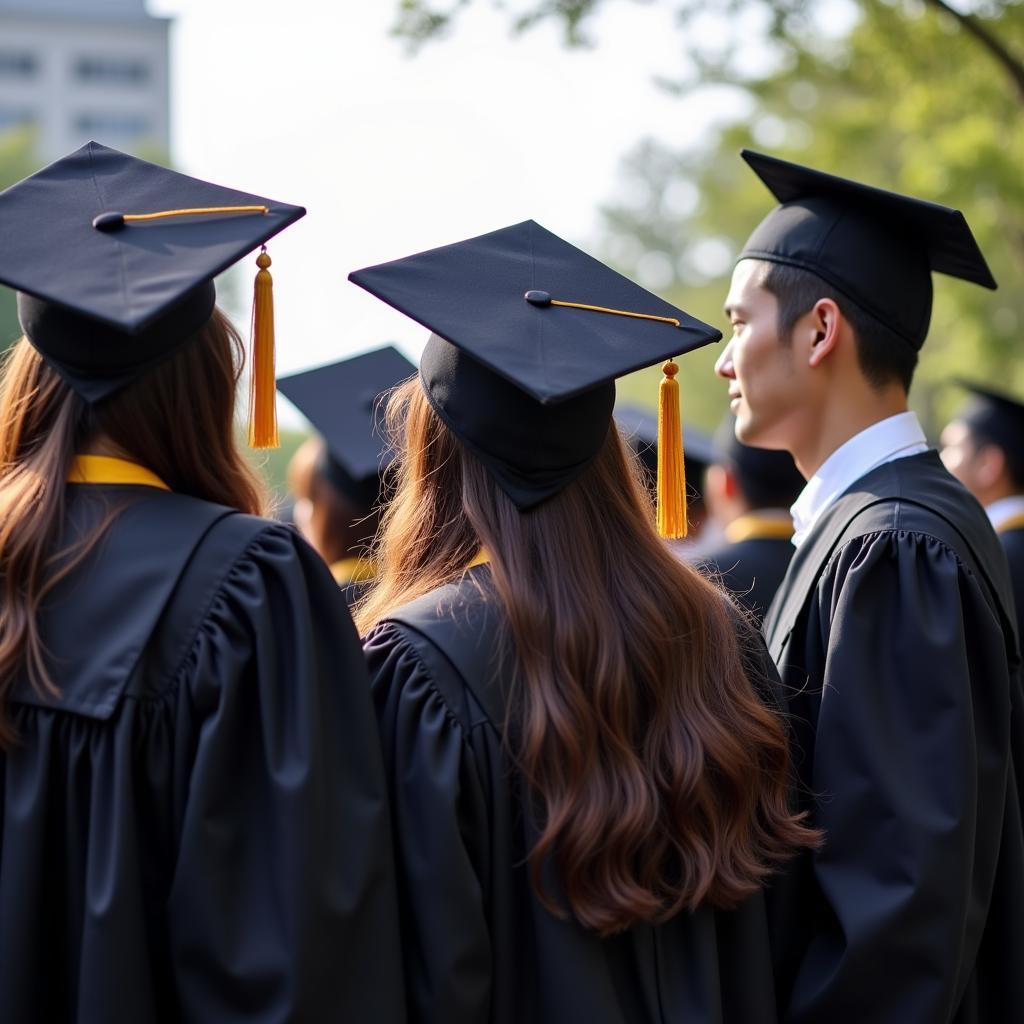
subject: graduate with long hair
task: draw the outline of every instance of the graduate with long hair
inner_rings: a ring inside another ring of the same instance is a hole
[[[293,530],[262,518],[263,491],[236,447],[233,415],[242,354],[237,333],[216,305],[212,276],[303,215],[303,209],[201,182],[91,143],[0,195],[0,279],[16,288],[24,335],[6,358],[0,392],[0,1015],[11,1022],[103,1022],[403,1020],[386,794],[363,658],[346,607],[327,569]],[[257,285],[254,429],[264,443],[273,435],[273,379],[266,362],[268,257],[262,253]]]
[[[762,886],[790,856],[818,839],[789,808],[786,729],[773,707],[774,672],[758,636],[721,592],[671,555],[657,533],[638,464],[613,424],[614,376],[716,340],[720,334],[612,271],[531,221],[354,274],[352,280],[432,329],[418,373],[391,398],[388,415],[401,430],[395,496],[385,515],[376,582],[356,612],[371,672],[392,799],[410,1018],[426,1022],[726,1022],[756,1024],[777,1019]],[[662,443],[660,522],[666,535],[685,532],[679,446]],[[679,438],[670,361],[662,417]]]

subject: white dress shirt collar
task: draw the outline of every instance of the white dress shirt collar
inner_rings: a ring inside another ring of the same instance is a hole
[[[897,459],[918,454],[928,449],[927,441],[916,414],[908,411],[881,420],[855,435],[833,452],[810,479],[791,508],[795,531],[792,542],[797,548],[801,545],[827,508],[859,479],[878,466]]]

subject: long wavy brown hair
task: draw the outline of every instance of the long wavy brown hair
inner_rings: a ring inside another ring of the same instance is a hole
[[[7,748],[17,739],[4,713],[5,697],[22,672],[39,692],[57,692],[49,673],[37,623],[39,608],[49,590],[84,557],[118,513],[116,507],[93,533],[70,548],[62,547],[67,475],[74,456],[100,441],[156,473],[173,490],[256,514],[264,511],[264,490],[238,450],[234,433],[234,398],[245,352],[236,330],[217,309],[206,325],[172,355],[110,398],[91,406],[77,395],[24,337],[6,353],[0,384],[0,749]]]
[[[820,838],[789,805],[790,764],[784,723],[762,700],[744,665],[759,664],[754,631],[711,583],[673,557],[658,536],[641,469],[614,426],[594,463],[560,494],[530,512],[520,513],[475,456],[443,425],[415,379],[400,387],[389,404],[389,419],[402,429],[396,491],[379,539],[377,582],[356,612],[363,633],[400,605],[457,577],[482,546],[489,555],[494,586],[507,617],[507,640],[516,654],[519,672],[510,702],[506,740],[540,810],[540,835],[528,856],[533,886],[547,908],[607,936],[641,921],[658,923],[706,902],[721,909],[737,905],[798,849],[815,845]],[[541,883],[545,863],[554,865],[568,908]]]

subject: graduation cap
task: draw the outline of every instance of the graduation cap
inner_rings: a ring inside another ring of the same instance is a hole
[[[985,442],[997,445],[1015,459],[1019,458],[1018,454],[1024,446],[1024,403],[1006,394],[960,378],[957,383],[970,392],[970,399],[955,417],[965,423],[973,435]]]
[[[612,417],[616,377],[719,340],[722,333],[674,307],[530,220],[483,235],[349,274],[351,280],[432,331],[420,363],[420,376],[429,401],[448,426],[481,460],[520,510],[529,510],[559,492],[587,467],[603,446]],[[660,444],[659,526],[666,535],[685,535],[684,479],[679,445]],[[676,364],[668,361],[662,386],[663,438],[679,435]]]
[[[416,367],[395,348],[388,346],[358,356],[280,379],[277,388],[302,412],[324,439],[326,448],[323,460],[318,467],[337,489],[367,511],[373,508],[378,499],[381,475],[393,457],[382,428],[388,392],[415,372]]]
[[[76,392],[91,403],[103,400],[170,355],[209,319],[215,303],[214,277],[305,214],[305,209],[201,181],[92,142],[0,193],[0,281],[17,290],[19,319],[28,339]],[[272,302],[268,255],[261,251],[256,286],[252,414],[256,444],[277,438],[274,411]]]
[[[993,289],[997,286],[963,214],[958,210],[870,186],[745,149],[741,155],[781,203],[760,223],[746,243],[738,259],[752,258],[799,267],[822,278],[917,349],[923,344],[928,330],[932,300],[931,271],[943,273]]]

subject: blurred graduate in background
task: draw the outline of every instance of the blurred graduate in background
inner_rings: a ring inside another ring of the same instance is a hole
[[[1008,395],[977,384],[961,382],[971,393],[971,397],[944,429],[941,436],[941,456],[946,467],[974,496],[983,506],[1001,542],[1009,563],[1019,627],[1018,638],[1024,636],[1024,403]]]
[[[704,478],[704,494],[710,517],[723,535],[719,545],[703,552],[700,560],[759,621],[763,618],[784,577],[795,550],[791,542],[794,530],[789,508],[806,484],[788,452],[754,448],[740,442],[735,435],[735,418],[731,413],[726,415],[714,436],[714,456]]]
[[[297,450],[288,466],[288,488],[294,500],[292,515],[294,524],[329,566],[350,605],[356,601],[375,571],[367,552],[379,525],[380,507],[385,495],[385,475],[393,456],[382,428],[389,392],[415,371],[415,366],[390,345],[349,359],[279,379],[278,388],[307,418],[320,435],[308,439]]]

